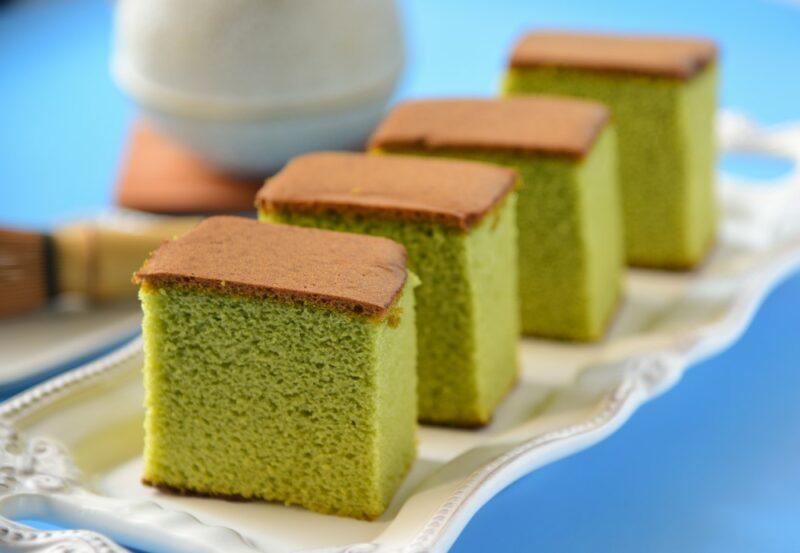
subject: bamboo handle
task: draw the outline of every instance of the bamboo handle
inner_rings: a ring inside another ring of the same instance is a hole
[[[53,235],[56,253],[58,288],[61,293],[77,293],[95,301],[100,301],[126,297],[135,297],[136,287],[131,281],[133,273],[140,267],[144,261],[163,241],[176,238],[194,227],[200,219],[192,217],[183,217],[144,223],[131,229],[115,229],[92,223],[80,223],[59,229]]]

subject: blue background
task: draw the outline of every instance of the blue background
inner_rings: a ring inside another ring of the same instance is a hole
[[[691,370],[676,389],[641,409],[623,429],[596,447],[530,474],[498,495],[477,514],[452,549],[455,553],[523,551],[777,552],[800,551],[800,277],[794,276],[771,295],[742,340],[728,352]],[[41,226],[106,207],[133,109],[112,84],[107,74],[111,3],[106,0],[26,0],[0,8],[0,222]],[[399,96],[494,93],[509,46],[524,29],[540,26],[699,33],[717,38],[724,49],[722,103],[768,124],[800,118],[800,0],[773,3],[739,0],[649,2],[645,1],[417,0],[402,2],[409,35],[409,68]],[[729,158],[724,167],[756,176],[773,176],[786,168],[779,162]]]

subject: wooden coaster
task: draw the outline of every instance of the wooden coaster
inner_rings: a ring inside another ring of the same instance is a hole
[[[254,211],[255,194],[263,184],[263,180],[245,179],[228,175],[211,166],[185,147],[160,133],[142,120],[133,125],[127,151],[116,187],[116,204],[122,207],[157,213],[225,213]]]

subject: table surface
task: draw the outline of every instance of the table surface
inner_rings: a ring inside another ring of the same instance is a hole
[[[453,553],[522,551],[779,552],[800,550],[800,352],[800,276],[786,280],[767,300],[742,340],[727,352],[692,369],[676,389],[642,408],[627,425],[607,440],[579,454],[539,470],[507,488],[478,512],[452,549]],[[112,3],[105,0],[21,0],[0,9],[0,223],[45,226],[107,207],[127,127],[135,111],[110,82],[107,69]],[[496,89],[509,46],[523,30],[537,26],[675,32],[709,35],[719,40],[724,51],[722,103],[768,124],[800,119],[800,1],[674,0],[669,2],[502,0],[487,2],[456,0],[410,0],[402,2],[409,38],[409,67],[398,96],[492,94]],[[779,162],[729,160],[724,167],[766,177],[782,170]]]

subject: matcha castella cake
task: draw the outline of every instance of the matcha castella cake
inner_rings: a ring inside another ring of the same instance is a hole
[[[526,334],[577,340],[591,340],[602,336],[619,300],[623,259],[623,242],[616,167],[615,135],[606,108],[593,102],[542,97],[538,98],[484,100],[475,99],[414,101],[402,104],[391,112],[371,138],[371,147],[378,152],[399,153],[462,158],[490,162],[518,169],[521,179],[517,215],[519,234],[519,272],[522,330]]]
[[[378,235],[394,239],[406,245],[410,267],[422,280],[416,291],[418,347],[418,394],[420,419],[427,422],[472,426],[488,422],[496,405],[512,386],[517,374],[517,345],[519,334],[515,208],[516,174],[511,170],[473,162],[415,159],[403,156],[374,156],[340,153],[318,153],[295,158],[258,193],[257,202],[262,218],[271,221]]]
[[[699,39],[547,32],[535,32],[523,38],[514,48],[504,91],[512,95],[536,93],[567,95],[598,100],[611,107],[619,141],[619,164],[625,219],[628,262],[635,265],[669,268],[688,268],[699,262],[714,241],[717,217],[713,186],[715,152],[713,126],[716,103],[716,48],[712,42]]]
[[[397,243],[381,238],[265,224],[237,217],[208,218],[187,235],[161,246],[137,274],[144,313],[145,373],[145,483],[177,491],[227,497],[257,498],[299,505],[319,512],[372,519],[383,512],[414,459],[416,412],[415,339],[413,277],[407,273],[405,249]]]

